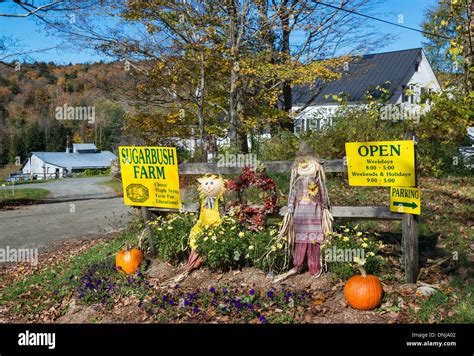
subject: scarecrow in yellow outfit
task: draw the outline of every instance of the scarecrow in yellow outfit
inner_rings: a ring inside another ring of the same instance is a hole
[[[207,175],[198,179],[198,190],[200,194],[200,211],[198,220],[191,230],[189,238],[189,244],[191,248],[191,253],[188,259],[186,270],[175,278],[175,282],[178,282],[182,280],[194,270],[199,268],[202,265],[203,261],[202,257],[196,251],[197,246],[196,241],[197,236],[206,228],[220,224],[221,220],[219,209],[219,200],[222,200],[225,189],[225,184],[223,179],[214,175]]]

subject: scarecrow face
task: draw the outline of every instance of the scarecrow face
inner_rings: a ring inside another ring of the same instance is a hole
[[[316,165],[314,161],[306,160],[304,160],[298,164],[297,173],[301,176],[315,176],[316,174]]]
[[[222,179],[215,176],[209,176],[211,177],[207,177],[199,178],[198,181],[200,184],[200,190],[204,196],[215,197],[219,196],[223,189],[224,188]]]

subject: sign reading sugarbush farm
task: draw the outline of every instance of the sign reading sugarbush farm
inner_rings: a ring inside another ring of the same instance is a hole
[[[123,187],[124,191],[124,202],[126,205],[139,206],[158,207],[176,209],[181,209],[181,203],[179,183],[177,155],[176,148],[172,147],[150,147],[120,146],[119,153]]]
[[[345,143],[347,161],[349,184],[352,186],[388,186],[411,187],[416,185],[415,166],[415,159],[414,142],[410,140],[402,140],[400,141],[353,142]]]

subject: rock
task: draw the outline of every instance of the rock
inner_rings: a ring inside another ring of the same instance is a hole
[[[428,286],[421,286],[417,288],[416,292],[416,296],[421,297],[430,297],[434,294],[436,293],[436,289]]]
[[[269,272],[266,276],[266,278],[273,280],[275,276],[273,272]]]
[[[80,323],[92,323],[98,314],[94,306],[86,306],[88,307],[73,304],[71,309],[63,316],[59,317],[56,321],[58,323],[71,323],[75,324]]]

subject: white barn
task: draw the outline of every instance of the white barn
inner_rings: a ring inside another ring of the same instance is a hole
[[[60,178],[64,177],[68,174],[88,169],[105,169],[109,167],[112,160],[118,157],[109,151],[99,151],[94,144],[73,144],[72,153],[69,148],[64,152],[32,152],[30,156],[22,168],[22,173],[30,176],[31,179],[45,179]]]

